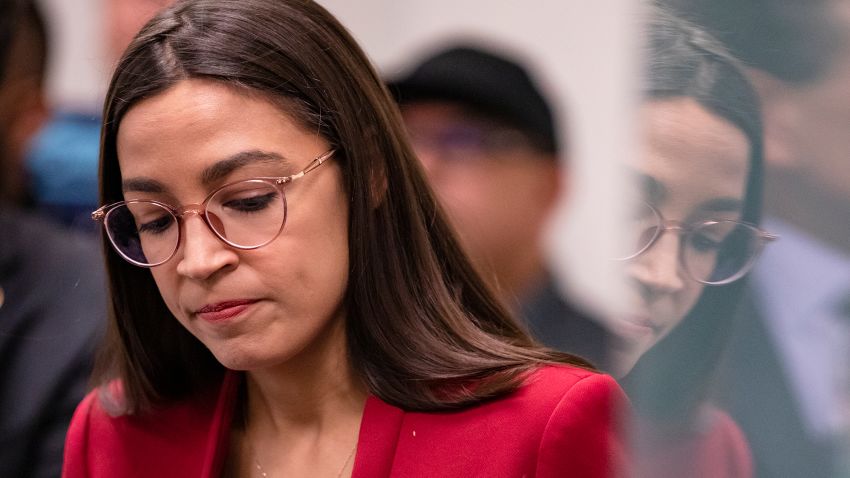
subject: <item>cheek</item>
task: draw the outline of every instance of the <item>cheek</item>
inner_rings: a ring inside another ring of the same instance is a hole
[[[477,215],[487,203],[488,192],[485,184],[476,178],[465,174],[455,173],[445,175],[432,184],[439,199],[452,216],[460,218]]]
[[[670,326],[678,325],[693,308],[704,290],[704,286],[698,282],[692,280],[688,280],[685,286],[675,297],[675,315]]]
[[[262,280],[274,290],[278,290],[288,297],[287,301],[301,302],[298,295],[306,299],[312,298],[329,303],[339,300],[347,286],[349,262],[348,235],[348,215],[346,197],[340,193],[335,200],[308,204],[302,203],[299,211],[291,216],[284,228],[283,236],[276,241],[274,248],[266,251],[259,249],[265,263],[253,263],[253,267],[261,271]]]
[[[150,269],[153,278],[161,296],[166,305],[173,315],[182,321],[181,316],[179,312],[177,286],[175,279],[176,275],[176,271],[170,271],[168,267],[168,262],[166,264]]]
[[[295,292],[309,296],[321,295],[323,290],[335,295],[332,291],[339,289],[344,289],[348,279],[348,271],[349,255],[347,240],[333,238],[338,234],[329,232],[326,236],[317,236],[311,241],[302,242],[296,246],[287,248],[278,254],[289,258],[283,261],[270,259],[267,265],[255,265],[263,272],[264,280],[276,289],[289,295]],[[278,265],[271,269],[268,264],[276,263]]]
[[[348,220],[347,213],[332,216],[323,222],[323,227],[318,232],[316,239],[306,246],[310,250],[307,257],[313,257],[313,261],[305,261],[305,269],[301,272],[306,276],[314,277],[321,282],[316,287],[327,287],[331,290],[336,290],[341,295],[347,286],[349,265],[348,228]]]
[[[468,228],[467,233],[479,232],[486,235],[504,233],[503,227],[512,225],[511,217],[517,200],[521,201],[526,198],[518,198],[515,189],[511,188],[511,183],[500,178],[498,174],[486,174],[473,171],[456,174],[452,177],[444,177],[440,184],[435,185],[439,198],[452,219],[464,228]]]

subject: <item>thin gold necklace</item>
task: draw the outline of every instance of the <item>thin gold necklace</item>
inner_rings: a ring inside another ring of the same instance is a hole
[[[268,478],[269,476],[262,466],[259,460],[258,455],[255,449],[248,433],[248,422],[247,397],[244,396],[245,390],[244,388],[239,391],[243,395],[240,408],[242,425],[245,434],[244,437],[249,449],[249,454],[253,457],[255,467],[262,478]],[[355,442],[354,446],[349,453],[345,461],[336,476],[336,478],[341,478],[343,473],[351,460],[354,456],[357,448],[357,442]]]
[[[252,445],[249,440],[250,453],[254,456],[254,462],[255,466],[259,473],[262,478],[268,478],[268,473],[264,470]],[[356,442],[355,445],[350,452],[338,473],[336,474],[336,478],[341,478],[343,473],[354,455],[357,447]]]

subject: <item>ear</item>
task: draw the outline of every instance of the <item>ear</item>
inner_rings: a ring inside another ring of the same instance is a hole
[[[562,197],[565,199],[569,198],[572,190],[570,186],[572,181],[571,170],[569,166],[571,160],[567,157],[560,157],[556,156],[551,159],[552,169],[552,193],[555,201]]]
[[[540,176],[538,180],[540,187],[540,194],[541,200],[547,209],[553,208],[557,202],[566,200],[566,196],[561,198],[569,193],[569,186],[570,182],[569,169],[566,165],[567,159],[558,157],[554,155],[547,154],[546,157],[536,158],[540,163]]]
[[[794,88],[789,84],[767,73],[748,67],[748,76],[752,82],[761,101],[764,129],[764,155],[768,167],[774,169],[793,169],[799,166],[798,154],[794,148],[794,134],[798,127],[799,116],[794,99]]]

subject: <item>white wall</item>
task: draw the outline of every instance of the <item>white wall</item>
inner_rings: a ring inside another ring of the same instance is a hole
[[[103,35],[104,30],[101,4],[103,0],[39,0],[47,20],[50,39],[50,57],[47,88],[50,101],[55,105],[82,111],[98,111],[109,72],[104,60],[105,54]]]

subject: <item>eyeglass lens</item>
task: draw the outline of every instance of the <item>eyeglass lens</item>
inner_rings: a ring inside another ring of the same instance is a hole
[[[441,128],[433,130],[417,130],[411,131],[411,139],[417,150],[425,150],[437,153],[442,160],[452,162],[464,161],[480,157],[490,153],[529,145],[530,141],[524,133],[512,128],[473,121],[450,123]]]
[[[716,284],[727,282],[736,279],[748,270],[759,253],[761,240],[758,229],[748,224],[731,221],[707,221],[707,222],[687,227],[682,233],[679,252],[682,264],[689,276],[701,282]],[[664,232],[663,218],[648,204],[643,204],[638,207],[626,227],[627,238],[625,244],[630,247],[619,256],[623,259],[632,259],[647,251]]]
[[[286,203],[280,190],[274,185],[261,180],[250,180],[233,184],[218,191],[207,201],[205,214],[206,222],[221,239],[233,246],[248,249],[262,246],[276,238],[282,227],[286,216]],[[179,246],[180,235],[177,218],[172,210],[162,205],[147,201],[131,201],[109,210],[105,219],[106,230],[113,245],[125,258],[139,265],[158,265],[169,259]]]

